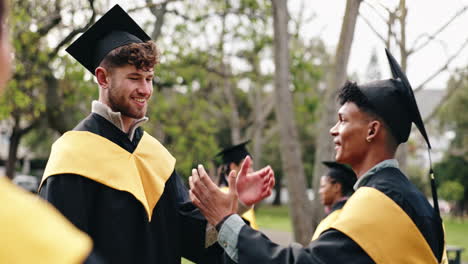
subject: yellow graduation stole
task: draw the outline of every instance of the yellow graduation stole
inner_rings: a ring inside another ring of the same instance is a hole
[[[342,209],[337,209],[331,213],[325,218],[320,222],[315,231],[312,238],[312,241],[317,239],[320,235],[323,232],[329,229],[333,223],[337,220],[340,214]]]
[[[75,263],[83,263],[92,250],[92,241],[87,235],[79,230],[64,218],[54,207],[40,199],[40,198],[22,190],[10,183],[8,179],[0,177],[0,202],[1,206],[0,213],[0,263],[17,263],[22,264],[37,263],[52,264]]]
[[[105,138],[87,131],[68,131],[53,144],[48,162],[39,189],[49,176],[61,174],[77,174],[117,190],[129,192],[143,205],[147,213],[149,222],[151,221],[152,213],[164,190],[166,182],[174,170],[176,160],[160,142],[145,132],[134,152],[131,153]]]
[[[254,210],[255,209],[251,208],[243,214],[242,215],[241,217],[249,221],[250,225],[250,227],[256,230],[258,230],[258,226],[256,222],[256,218],[255,215]],[[220,190],[226,193],[229,191],[229,187],[221,187]]]
[[[429,245],[417,227],[408,215],[391,199],[381,192],[374,188],[368,187],[361,187],[352,195],[343,208],[338,218],[330,227],[338,230],[348,236],[360,246],[372,259],[377,264],[403,263],[422,264],[437,263],[437,260],[432,251]]]

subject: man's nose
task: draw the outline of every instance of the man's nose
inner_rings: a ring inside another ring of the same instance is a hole
[[[338,133],[338,128],[337,130],[338,123],[338,121],[334,126],[330,128],[330,131],[329,131],[332,136],[336,136]]]
[[[139,86],[137,90],[137,92],[141,95],[142,95],[146,96],[151,95],[153,89],[152,84],[145,82]]]

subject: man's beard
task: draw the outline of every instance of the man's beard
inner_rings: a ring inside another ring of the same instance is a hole
[[[130,101],[130,99],[126,100],[126,98],[122,95],[117,93],[118,89],[113,86],[109,87],[109,105],[111,109],[115,112],[119,112],[122,114],[121,115],[136,119],[139,119],[144,117],[146,113],[146,110],[140,111],[132,111],[136,108],[132,108]]]

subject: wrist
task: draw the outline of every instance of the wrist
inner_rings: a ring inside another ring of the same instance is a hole
[[[238,207],[237,212],[240,216],[241,215],[248,211],[254,207],[254,205],[251,205],[249,206],[244,203],[239,199],[238,202]]]
[[[220,220],[215,226],[216,230],[219,232],[221,228],[224,223],[230,216],[234,214],[235,213],[230,213],[232,214],[229,214]]]

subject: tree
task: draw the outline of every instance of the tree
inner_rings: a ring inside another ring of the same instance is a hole
[[[333,145],[329,131],[336,121],[336,114],[338,107],[336,99],[338,90],[345,82],[347,74],[347,67],[352,43],[354,35],[355,27],[361,0],[349,0],[347,3],[339,40],[335,53],[331,71],[328,76],[327,83],[323,96],[322,103],[319,110],[320,117],[317,130],[321,132],[317,137],[313,184],[315,194],[318,194],[320,176],[325,173],[325,168],[320,162],[324,160],[333,159]],[[323,217],[323,209],[318,198],[313,201],[313,220],[311,222],[314,229]]]
[[[306,184],[302,156],[293,108],[292,96],[290,90],[290,81],[289,64],[290,60],[289,51],[288,14],[287,1],[281,0],[272,0],[273,15],[274,41],[275,81],[275,111],[277,120],[280,127],[280,148],[283,171],[288,180],[288,188],[290,200],[290,209],[294,231],[295,240],[303,244],[309,244],[311,235],[310,229],[311,209],[310,203],[306,194]]]
[[[457,202],[462,200],[463,199],[464,191],[464,186],[458,182],[456,181],[446,181],[440,186],[439,190],[440,196],[445,199],[449,201]]]
[[[385,34],[380,33],[366,17],[361,14],[360,18],[365,22],[376,35],[385,45],[388,50],[393,50],[393,46],[400,52],[400,63],[403,73],[407,71],[409,57],[418,52],[431,43],[438,40],[438,36],[451,25],[459,17],[468,10],[468,5],[457,11],[452,16],[447,19],[447,22],[429,34],[425,32],[418,36],[412,43],[408,43],[407,36],[407,22],[408,9],[406,4],[406,0],[400,0],[397,6],[393,8],[387,7],[379,3],[375,6],[366,1],[367,6],[377,13],[379,18],[387,25]],[[427,79],[417,86],[413,86],[414,94],[422,89],[432,80],[443,72],[448,71],[450,66],[453,61],[463,50],[468,44],[468,37],[457,51],[449,56],[444,64],[434,72],[428,75]],[[401,144],[397,152],[397,158],[403,171],[405,171],[407,166],[408,144]],[[448,97],[446,96],[439,105],[434,108],[436,112],[440,106]],[[385,11],[386,15],[381,15],[376,6]],[[431,113],[430,117],[435,116]]]
[[[53,66],[58,56],[58,51],[82,29],[72,30],[63,40],[54,46],[49,46],[49,38],[53,35],[57,37],[55,29],[64,27],[62,14],[68,11],[63,5],[62,1],[48,0],[50,1],[13,1],[9,23],[10,23],[15,54],[15,60],[12,80],[9,84],[9,88],[4,98],[9,98],[2,104],[3,112],[11,113],[10,117],[12,126],[11,131],[8,159],[6,167],[6,175],[11,178],[14,176],[18,150],[22,137],[35,128],[48,117],[49,124],[66,124],[67,118],[63,113],[57,114],[56,109],[61,109],[61,103],[58,90],[59,88],[58,75]],[[92,10],[91,21],[95,15],[93,0],[88,0]]]
[[[381,78],[381,73],[379,67],[378,57],[377,56],[376,49],[373,49],[369,63],[367,67],[366,76],[367,81],[371,81],[380,80]]]
[[[435,165],[434,168],[438,181],[442,186],[448,182],[456,182],[465,187],[462,198],[458,200],[458,207],[461,214],[468,209],[468,184],[468,118],[466,114],[466,107],[468,104],[468,75],[466,71],[462,71],[453,76],[449,81],[448,86],[448,93],[453,92],[453,95],[447,100],[444,103],[437,114],[441,131],[451,131],[455,135],[451,141],[448,149],[446,152],[443,160]]]

